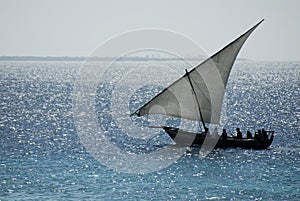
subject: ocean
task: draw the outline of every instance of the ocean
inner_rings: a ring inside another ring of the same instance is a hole
[[[161,124],[181,125],[178,119],[166,119],[162,117],[129,117],[137,109],[184,72],[184,67],[177,61],[166,61],[162,66],[167,66],[168,70],[160,74],[154,66],[156,61],[150,65],[151,71],[140,71],[147,61],[120,61],[117,65],[100,72],[99,83],[92,83],[95,73],[83,75],[82,62],[78,61],[0,61],[0,200],[277,200],[300,200],[300,62],[263,62],[244,60],[237,60],[233,68],[228,83],[224,100],[223,127],[227,129],[229,134],[234,134],[235,128],[240,127],[244,135],[248,129],[252,132],[262,128],[275,130],[275,136],[272,145],[267,150],[225,149],[215,149],[204,158],[199,156],[199,148],[177,148],[162,129],[147,127]],[[94,66],[100,66],[105,64],[94,61]],[[82,83],[82,74],[88,84]],[[198,125],[193,121],[192,126]]]

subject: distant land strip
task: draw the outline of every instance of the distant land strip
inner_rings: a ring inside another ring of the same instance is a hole
[[[113,57],[89,57],[77,56],[79,57],[73,56],[65,56],[61,57],[51,56],[0,56],[0,61],[84,61],[88,58],[88,61],[112,61],[116,60],[127,61],[173,61],[184,60],[197,61],[205,59],[204,57],[191,57],[187,58],[167,57],[139,57],[123,57],[119,58]]]

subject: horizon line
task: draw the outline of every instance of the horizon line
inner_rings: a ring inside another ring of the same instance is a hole
[[[0,55],[0,61],[84,61],[89,58],[92,61],[109,61],[116,60],[119,58],[117,57],[108,57],[110,56],[104,57],[100,57],[94,56],[96,57],[82,56],[28,56],[30,55],[24,56],[17,56],[9,55],[11,56]],[[201,56],[195,56],[179,58],[169,57],[147,56],[137,56],[133,57],[123,57],[119,60],[126,61],[173,61],[185,59],[184,60],[196,61],[204,59],[208,58],[207,57]],[[241,61],[252,61],[271,62],[299,62],[299,60],[260,60],[241,58],[237,58],[237,60]]]

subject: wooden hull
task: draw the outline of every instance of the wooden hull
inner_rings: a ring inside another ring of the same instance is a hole
[[[239,139],[234,137],[227,137],[227,139],[220,138],[219,136],[210,136],[212,135],[206,136],[206,134],[204,133],[194,133],[180,130],[176,128],[168,127],[163,127],[163,128],[174,141],[179,145],[187,146],[202,145],[205,139],[206,138],[210,138],[211,141],[216,141],[215,148],[235,148],[240,147],[238,148],[253,149],[267,149],[272,143],[274,135],[274,131],[268,131],[270,134],[268,139],[258,140],[260,139],[247,138],[243,138]]]

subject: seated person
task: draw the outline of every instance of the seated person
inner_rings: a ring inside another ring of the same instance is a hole
[[[256,138],[257,140],[261,141],[265,141],[265,139],[263,135],[261,130],[258,130],[258,132]]]
[[[227,138],[227,134],[226,129],[223,129],[221,137],[222,137],[222,139],[226,140]]]
[[[250,131],[247,131],[247,138],[253,138],[253,137]]]
[[[263,127],[262,132],[262,134],[265,139],[268,139],[268,137],[267,133],[264,129]]]
[[[241,139],[242,137],[242,131],[241,133],[240,128],[236,128],[237,136],[237,138]]]

